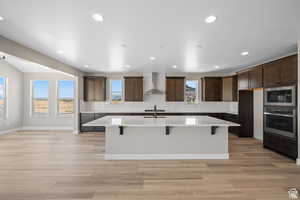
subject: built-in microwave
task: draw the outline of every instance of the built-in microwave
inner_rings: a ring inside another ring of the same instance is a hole
[[[265,102],[263,103],[267,106],[296,106],[296,87],[294,86],[283,86],[285,87],[266,88],[265,87],[264,94],[265,98],[264,96]]]

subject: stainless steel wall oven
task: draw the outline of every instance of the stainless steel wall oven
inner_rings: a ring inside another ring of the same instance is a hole
[[[264,130],[268,132],[269,133],[280,134],[278,135],[286,136],[290,138],[296,139],[297,129],[297,124],[296,107],[278,107],[272,106],[270,107],[265,107],[264,110]]]

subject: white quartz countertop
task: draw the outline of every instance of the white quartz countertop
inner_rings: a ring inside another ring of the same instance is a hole
[[[109,127],[113,126],[136,127],[162,127],[171,126],[169,127],[180,126],[201,127],[222,126],[226,127],[233,126],[239,126],[239,124],[226,121],[211,117],[207,116],[168,116],[164,118],[144,118],[144,116],[105,116],[105,117],[83,124],[83,126],[102,126]]]
[[[82,111],[79,113],[150,113],[152,112],[138,111]],[[180,112],[164,111],[166,112],[157,112],[160,113],[191,113],[189,114],[198,113],[202,113],[199,111],[188,111],[182,112],[178,111]],[[232,111],[229,111],[225,112],[202,112],[205,113],[226,113],[236,115],[238,115],[238,112]]]

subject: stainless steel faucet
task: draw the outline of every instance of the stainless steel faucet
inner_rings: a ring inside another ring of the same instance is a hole
[[[165,112],[165,110],[159,109],[157,109],[157,105],[154,105],[153,109],[151,110],[152,109],[148,110],[145,110],[145,112],[149,112],[153,113],[153,116],[151,117],[158,118],[158,113],[161,112]]]

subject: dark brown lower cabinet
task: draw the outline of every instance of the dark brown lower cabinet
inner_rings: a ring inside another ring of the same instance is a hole
[[[104,116],[106,116],[100,113],[81,113],[80,116],[80,131],[83,132],[101,132],[105,131],[105,127],[100,126],[90,127],[83,126],[83,124],[93,121]]]
[[[238,114],[224,113],[220,113],[218,118],[222,119],[223,120],[232,122],[237,123],[239,123],[239,118]],[[229,127],[228,129],[229,133],[235,134],[235,135],[239,136],[240,131],[239,130],[240,127]]]
[[[287,137],[279,135],[266,132],[264,132],[264,141],[263,139],[264,147],[265,147],[272,150],[284,155],[293,159],[296,159],[298,156],[298,148],[297,141],[298,140]]]

